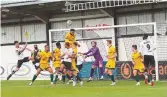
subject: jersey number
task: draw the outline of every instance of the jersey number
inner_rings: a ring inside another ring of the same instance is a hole
[[[149,51],[150,49],[150,44],[147,44],[146,46],[148,49]]]

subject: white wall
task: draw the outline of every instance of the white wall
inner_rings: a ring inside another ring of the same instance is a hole
[[[2,35],[1,33],[1,42],[2,43],[13,43],[14,39],[15,40],[21,41],[21,35],[20,26],[19,25],[16,25],[12,26],[2,26],[1,31],[1,32],[2,33],[6,33],[6,35]]]
[[[45,24],[37,23],[39,24],[24,24],[22,27],[22,35],[21,32],[21,26],[19,25],[12,25],[2,26],[1,32],[4,33],[6,33],[6,35],[2,35],[1,38],[2,38],[2,42],[1,42],[2,44],[7,43],[14,43],[12,42],[16,40],[21,41],[21,37],[22,37],[22,41],[26,41],[27,40],[28,42],[35,41],[46,41],[46,28]],[[29,35],[27,39],[25,36],[25,32],[27,31]]]
[[[37,24],[31,24],[23,25],[22,28],[22,33],[23,31],[22,38],[23,36],[23,41],[26,41],[27,38],[25,36],[25,32],[27,31],[29,35],[28,38],[27,42],[28,40],[28,42],[35,41],[46,41],[46,24],[39,23]]]

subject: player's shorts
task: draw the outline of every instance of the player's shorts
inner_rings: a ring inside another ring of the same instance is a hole
[[[71,70],[72,63],[70,62],[63,61],[63,63],[65,67],[67,70]]]
[[[145,67],[144,69],[144,65],[145,64],[141,63],[137,65],[134,65],[133,70],[137,70],[142,73],[143,71],[144,73]]]
[[[155,61],[154,56],[150,55],[144,55],[144,64],[146,68],[153,67],[155,66]]]
[[[28,62],[29,60],[29,58],[27,57],[23,58],[25,59],[19,60],[18,60],[17,64],[17,68],[20,68],[23,64],[24,62]]]
[[[98,67],[99,67],[100,64],[103,65],[103,59],[99,59],[101,60],[95,60],[93,64],[93,66]]]
[[[57,61],[53,63],[54,68],[57,69],[55,68],[60,68],[61,64],[61,62],[59,61]]]
[[[50,68],[49,64],[40,64],[39,68],[42,70],[48,70],[46,69]]]
[[[76,66],[80,72],[81,68],[82,70],[83,64],[79,65],[76,65]]]
[[[115,61],[112,60],[108,60],[108,61],[105,67],[107,69],[115,69],[115,63],[116,65]]]

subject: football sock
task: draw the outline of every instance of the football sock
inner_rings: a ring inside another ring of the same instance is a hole
[[[10,78],[16,71],[13,70],[11,74],[7,77],[7,80],[11,79]]]
[[[114,75],[111,75],[111,78],[112,82],[115,82]]]
[[[65,75],[62,75],[62,81],[65,82]]]
[[[92,77],[94,72],[94,69],[92,67],[90,77]]]
[[[152,70],[152,81],[154,81],[156,77],[155,70]]]
[[[150,83],[151,77],[151,75],[148,75],[148,83]]]
[[[138,75],[135,75],[134,78],[136,81],[137,82],[139,82],[139,78]]]
[[[50,79],[52,83],[53,81],[53,74],[50,74]]]
[[[100,75],[102,76],[104,72],[103,71],[103,67],[100,67]]]
[[[55,78],[54,82],[56,83],[58,79],[58,75],[56,75]]]
[[[33,82],[36,80],[37,76],[35,75],[34,74],[32,81]]]
[[[77,79],[78,81],[82,81],[80,77],[79,78],[79,74],[77,74]]]

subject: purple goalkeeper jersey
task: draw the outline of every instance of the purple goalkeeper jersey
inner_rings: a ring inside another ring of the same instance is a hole
[[[103,60],[98,47],[94,47],[90,49],[89,50],[87,53],[84,53],[85,56],[86,54],[89,58],[89,56],[94,56],[95,60],[100,60],[98,61]]]

